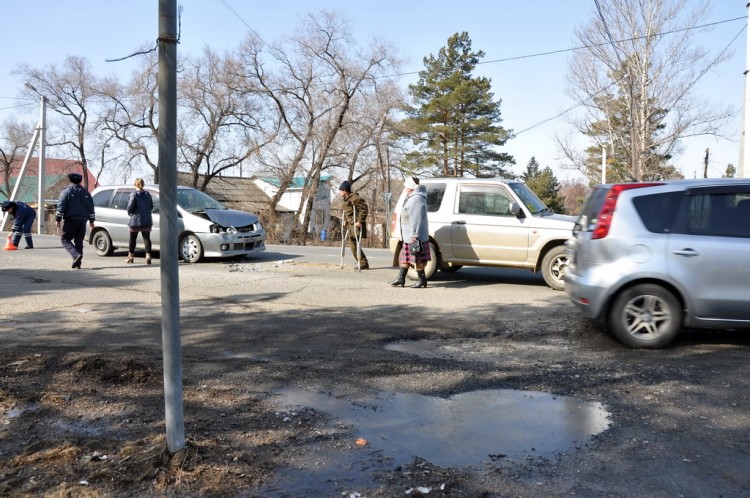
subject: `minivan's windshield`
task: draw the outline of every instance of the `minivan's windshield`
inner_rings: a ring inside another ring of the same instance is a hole
[[[552,214],[552,210],[546,207],[546,206],[524,183],[510,182],[509,185],[523,202],[533,215],[540,214]]]
[[[180,207],[191,213],[201,212],[207,209],[224,210],[228,209],[220,203],[203,192],[195,189],[185,188],[179,188],[177,191],[177,202]]]

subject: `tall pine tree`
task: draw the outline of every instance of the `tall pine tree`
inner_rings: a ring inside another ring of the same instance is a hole
[[[500,100],[494,101],[490,90],[491,82],[488,78],[471,76],[484,51],[473,52],[467,32],[453,34],[448,40],[447,47],[441,48],[436,58],[433,54],[423,59],[426,69],[421,71],[418,83],[409,86],[409,91],[415,105],[409,109],[409,118],[403,123],[416,149],[407,155],[407,167],[413,170],[427,170],[436,176],[463,176],[468,173],[478,177],[510,176],[505,167],[515,163],[513,157],[498,150],[511,136],[511,132],[501,127]]]
[[[565,213],[564,200],[559,196],[560,185],[551,168],[547,167],[541,170],[538,162],[533,155],[527,165],[526,171],[521,176],[526,184],[545,204],[548,208],[557,213]]]

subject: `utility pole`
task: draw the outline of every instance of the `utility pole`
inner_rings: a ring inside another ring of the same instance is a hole
[[[167,444],[169,453],[175,453],[185,447],[181,358],[181,343],[179,301],[177,217],[176,150],[176,73],[177,17],[176,0],[159,0],[158,75],[159,115],[158,142],[158,165],[160,185],[160,244],[163,249],[160,254],[162,317],[162,343],[164,371],[165,414]]]
[[[748,109],[748,105],[750,98],[750,81],[748,78],[748,72],[750,69],[750,34],[747,33],[750,28],[750,15],[748,18],[748,29],[746,29],[746,66],[744,74],[745,78],[743,107],[742,116],[742,125],[740,145],[740,155],[738,163],[737,176],[740,178],[746,178],[750,177],[750,165],[745,157],[747,151],[750,151],[750,112]],[[750,2],[746,2],[746,7],[750,13]]]
[[[40,118],[37,130],[40,141],[40,148],[38,164],[38,201],[37,212],[38,210],[37,222],[38,234],[43,234],[44,223],[46,220],[45,197],[46,193],[46,187],[45,183],[46,177],[46,170],[45,166],[46,160],[46,116],[47,98],[43,95],[32,85],[28,82],[24,82],[24,86],[35,93],[40,96]],[[22,178],[19,176],[18,183]]]
[[[703,178],[708,178],[708,173],[709,153],[709,148],[706,148],[704,160],[704,167]]]

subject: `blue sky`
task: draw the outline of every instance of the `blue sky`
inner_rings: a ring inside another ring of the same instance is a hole
[[[196,53],[207,45],[217,50],[235,48],[247,34],[247,24],[267,42],[292,33],[300,17],[323,8],[339,11],[350,20],[353,33],[365,44],[373,35],[392,42],[405,62],[402,73],[414,73],[423,69],[422,58],[438,52],[452,33],[468,31],[475,50],[484,50],[486,62],[519,57],[520,59],[480,64],[476,74],[491,78],[495,97],[502,99],[503,126],[521,133],[507,144],[506,151],[516,157],[514,172],[520,175],[532,155],[543,165],[552,167],[559,179],[576,178],[576,173],[560,169],[554,135],[570,129],[565,117],[549,120],[575,105],[565,94],[569,52],[533,57],[522,57],[574,47],[573,30],[587,21],[594,7],[594,0],[504,0],[493,2],[482,0],[428,0],[366,2],[358,0],[279,0],[275,2],[248,0],[195,0],[183,3],[180,52]],[[23,82],[9,73],[17,64],[25,62],[37,67],[60,62],[70,55],[87,57],[97,74],[129,75],[133,65],[127,62],[108,63],[104,60],[126,56],[143,45],[154,43],[158,33],[158,0],[103,1],[99,0],[2,1],[0,12],[3,23],[4,50],[0,51],[0,121],[17,112],[20,99],[36,99],[24,91]],[[733,57],[704,76],[697,88],[699,97],[715,105],[731,105],[740,111],[743,101],[746,35],[743,31],[732,45]],[[709,176],[721,176],[728,163],[739,164],[740,112],[726,130],[732,141],[703,137],[685,141],[685,152],[675,160],[686,177],[702,176],[705,149],[710,148]],[[697,42],[716,52],[726,47],[746,24],[746,20],[738,20],[697,35]],[[713,0],[708,23],[747,16],[744,0]],[[418,79],[416,73],[398,78],[404,87]],[[698,0],[685,0],[688,8],[698,4]],[[36,123],[38,110],[27,118]]]

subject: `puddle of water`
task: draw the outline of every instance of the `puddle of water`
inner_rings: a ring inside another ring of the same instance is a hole
[[[609,426],[609,414],[600,403],[583,401],[573,398],[532,391],[486,390],[463,393],[446,399],[407,393],[390,393],[371,400],[348,401],[323,394],[300,390],[285,390],[280,393],[287,406],[310,407],[353,425],[357,437],[365,438],[370,449],[380,450],[397,464],[406,464],[418,456],[440,466],[455,467],[480,465],[499,459],[521,459],[527,456],[550,457],[573,448],[576,442],[602,432]]]
[[[85,436],[93,437],[102,435],[104,431],[100,428],[96,427],[84,420],[80,420],[66,421],[58,418],[53,424],[53,426],[63,431]]]
[[[39,407],[35,404],[27,406],[18,408],[14,408],[10,409],[5,412],[4,417],[9,419],[14,418],[18,418],[24,413],[32,411],[36,411]]]

